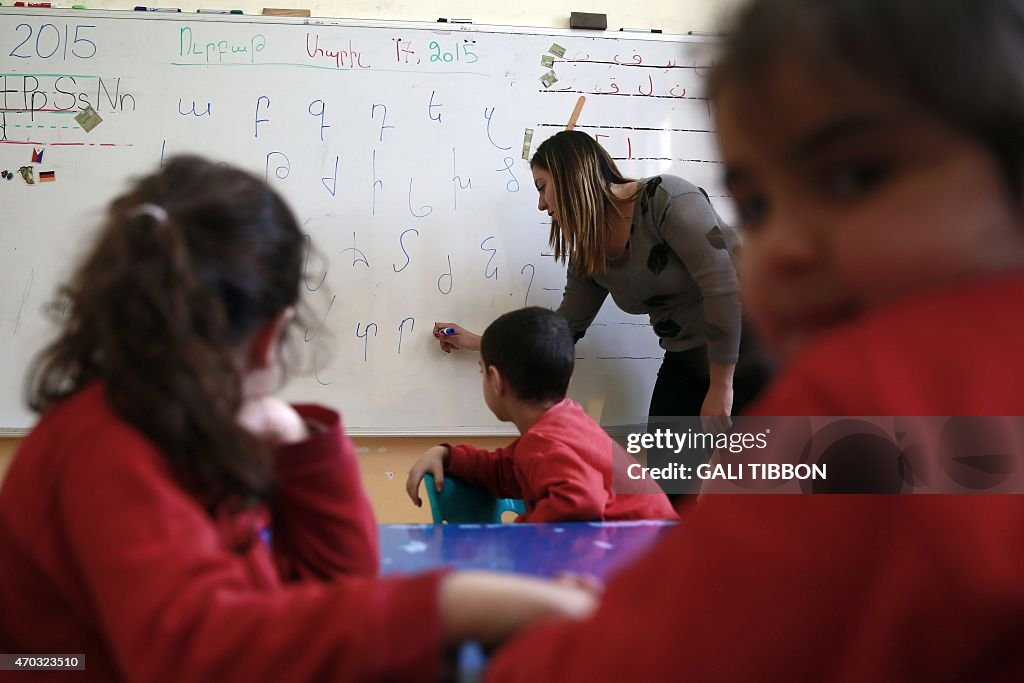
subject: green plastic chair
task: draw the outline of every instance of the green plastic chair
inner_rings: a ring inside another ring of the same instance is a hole
[[[424,475],[423,482],[431,508],[432,517],[435,524],[447,523],[477,523],[498,524],[502,523],[502,514],[508,510],[519,514],[525,513],[525,504],[521,499],[496,498],[485,489],[473,486],[455,476],[445,476],[443,489],[439,494],[436,490],[434,477],[429,473]]]

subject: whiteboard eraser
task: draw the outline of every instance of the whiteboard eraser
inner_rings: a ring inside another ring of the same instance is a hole
[[[571,12],[570,17],[570,28],[576,29],[603,30],[607,30],[607,15],[602,13]]]

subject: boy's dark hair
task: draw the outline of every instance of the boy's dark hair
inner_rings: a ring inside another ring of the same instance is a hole
[[[480,350],[485,367],[495,366],[508,383],[513,393],[521,400],[531,402],[558,401],[564,399],[574,367],[575,351],[572,333],[565,318],[551,310],[538,307],[528,307],[504,314],[490,324],[482,336]]]
[[[270,451],[238,425],[236,419],[242,400],[242,378],[235,355],[240,344],[285,309],[298,301],[305,238],[288,206],[264,181],[248,173],[194,157],[175,157],[112,202],[97,242],[60,293],[70,302],[57,339],[36,357],[28,377],[29,405],[38,412],[96,380],[101,381],[113,410],[158,446],[182,484],[211,509],[231,498],[246,504],[269,499],[273,486]]]
[[[780,56],[796,56],[815,69],[841,65],[878,86],[910,101],[913,105],[987,148],[998,164],[1013,199],[1024,200],[1024,0],[754,0],[739,11],[725,41],[723,56],[712,73],[709,95],[713,100],[725,84],[756,88],[758,80],[773,67]]]

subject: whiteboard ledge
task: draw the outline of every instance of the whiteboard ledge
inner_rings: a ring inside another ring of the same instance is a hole
[[[721,37],[698,34],[650,33],[621,32],[614,30],[580,32],[580,29],[479,23],[440,23],[428,20],[349,18],[341,17],[260,15],[256,14],[228,15],[196,14],[189,11],[176,13],[134,12],[123,10],[95,9],[38,8],[1,6],[0,15],[36,16],[43,19],[52,19],[59,16],[81,18],[91,15],[110,19],[158,21],[199,22],[279,23],[329,27],[334,26],[360,28],[384,28],[433,31],[439,34],[469,32],[580,37],[619,41],[635,40],[640,41],[706,43],[717,43]]]

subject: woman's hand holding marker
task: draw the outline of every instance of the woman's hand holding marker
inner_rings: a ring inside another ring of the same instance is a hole
[[[439,341],[441,350],[449,353],[453,350],[465,349],[472,350],[480,350],[480,336],[466,330],[457,324],[449,322],[436,322],[433,329],[433,334]]]

